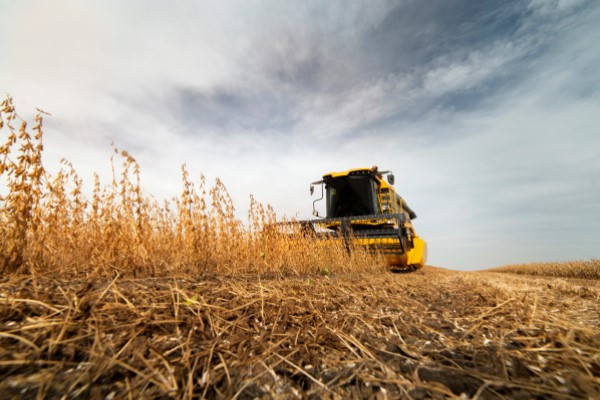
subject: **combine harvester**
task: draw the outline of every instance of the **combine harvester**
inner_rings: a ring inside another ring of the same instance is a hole
[[[394,177],[391,171],[381,171],[375,166],[371,168],[351,169],[347,171],[328,173],[320,180],[312,183],[310,187],[311,196],[315,193],[315,186],[321,186],[320,197],[313,201],[313,215],[319,219],[298,221],[303,232],[313,234],[320,238],[343,238],[349,251],[353,246],[367,247],[370,251],[379,252],[385,256],[391,269],[395,271],[413,271],[421,268],[425,265],[427,256],[427,244],[415,232],[412,222],[416,217],[415,213],[393,189]],[[316,209],[316,203],[324,199],[326,204],[326,217],[320,217]],[[382,178],[387,174],[387,182]]]

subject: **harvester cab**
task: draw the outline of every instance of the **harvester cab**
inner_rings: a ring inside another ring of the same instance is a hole
[[[356,246],[363,246],[372,251],[377,251],[383,254],[391,268],[397,270],[414,270],[424,267],[427,256],[427,245],[415,232],[412,221],[417,215],[396,192],[393,187],[394,175],[389,171],[378,171],[377,167],[355,169],[325,174],[321,180],[311,183],[310,189],[311,195],[315,193],[315,187],[320,187],[320,197],[313,201],[313,213],[318,219],[307,221],[300,221],[305,228],[309,227],[319,235],[330,237],[339,235]],[[325,200],[326,217],[320,216],[316,209],[317,203]]]
[[[384,174],[388,174],[388,182],[393,185],[394,177],[390,171],[377,172],[375,175],[371,170],[362,170],[352,170],[341,173],[331,173],[324,176],[322,180],[311,183],[311,195],[314,191],[315,185],[320,185],[322,196],[313,202],[313,215],[318,216],[315,203],[323,199],[323,187],[325,188],[326,208],[326,218],[336,218],[374,214],[380,214],[387,205],[380,204],[378,197],[377,189]]]

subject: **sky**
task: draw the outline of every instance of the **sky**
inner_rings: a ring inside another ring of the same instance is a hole
[[[429,264],[460,270],[483,269],[507,264],[600,258],[600,23],[600,2],[591,0],[405,1],[59,1],[0,0],[0,93],[11,95],[21,117],[32,120],[37,107],[53,115],[45,118],[44,162],[49,172],[58,171],[60,158],[71,160],[91,192],[94,172],[109,184],[111,145],[130,152],[141,165],[143,190],[157,198],[170,198],[181,193],[181,167],[184,162],[192,178],[221,179],[229,190],[241,219],[247,213],[250,194],[286,217],[310,218],[313,207],[308,185],[328,172],[375,165],[395,173],[397,190],[417,214],[415,229],[429,244]]]

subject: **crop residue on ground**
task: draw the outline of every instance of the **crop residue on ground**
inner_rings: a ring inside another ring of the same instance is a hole
[[[594,280],[587,287],[565,281],[551,289],[545,280],[487,273],[460,273],[426,267],[422,273],[406,274],[261,279],[247,276],[231,277],[89,280],[61,280],[57,277],[4,278],[0,287],[0,391],[16,397],[56,397],[60,395],[120,398],[196,397],[253,398],[264,396],[287,397],[318,397],[443,398],[464,395],[482,398],[592,398],[600,395],[600,325],[598,307],[600,288]]]

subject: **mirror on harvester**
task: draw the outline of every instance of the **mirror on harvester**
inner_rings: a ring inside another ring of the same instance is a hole
[[[394,175],[390,173],[390,174],[387,175],[387,179],[389,183],[389,184],[394,185],[395,179]]]
[[[313,195],[314,191],[314,187],[312,184],[310,187],[310,194]]]

